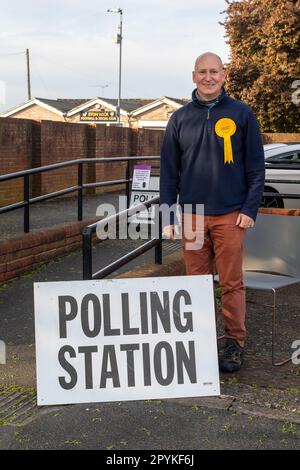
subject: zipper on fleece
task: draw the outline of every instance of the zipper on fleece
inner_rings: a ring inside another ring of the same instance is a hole
[[[211,108],[212,109],[219,103],[217,102],[207,109],[207,124],[208,134],[211,135],[212,131],[212,125],[210,117],[211,112]]]
[[[210,109],[212,108],[208,108],[207,113],[207,126],[208,134],[211,135],[212,129],[210,115]]]

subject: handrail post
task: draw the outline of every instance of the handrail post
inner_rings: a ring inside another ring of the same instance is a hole
[[[155,210],[158,211],[158,215],[159,216],[154,219],[157,220],[158,217],[158,220],[158,239],[160,240],[158,245],[156,245],[155,250],[155,264],[162,264],[162,216],[159,205],[158,204],[155,206]]]
[[[77,200],[78,206],[78,221],[82,221],[83,217],[83,163],[81,162],[79,163],[78,164],[78,202]]]
[[[24,180],[24,185],[23,189],[24,193],[24,201],[26,204],[24,207],[24,216],[23,225],[24,233],[29,233],[30,229],[30,190],[29,186],[30,180],[30,176],[29,174],[25,174],[23,178]]]
[[[83,248],[82,252],[83,260],[83,280],[91,280],[92,278],[92,230],[90,229],[84,229],[82,234],[83,242]]]
[[[130,160],[127,160],[126,173],[126,181],[127,179],[126,186],[126,194],[127,208],[129,208],[130,200]]]

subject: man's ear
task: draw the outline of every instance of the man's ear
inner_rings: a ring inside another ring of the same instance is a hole
[[[193,83],[196,83],[195,76],[195,71],[193,71],[192,74],[192,79]]]

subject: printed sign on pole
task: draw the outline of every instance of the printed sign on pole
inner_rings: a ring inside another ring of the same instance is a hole
[[[34,283],[38,405],[45,405],[186,397],[220,395],[212,276],[181,276],[177,277],[146,278]]]
[[[149,180],[148,191],[142,190],[131,190],[130,201],[129,207],[136,206],[142,203],[145,203],[159,195],[159,175],[152,175]],[[129,222],[134,223],[140,224],[142,223],[153,224],[154,214],[154,210],[155,208],[153,204],[150,208],[140,212],[128,218]]]
[[[149,187],[150,178],[151,170],[151,166],[145,165],[135,165],[134,168],[132,184],[132,190],[147,190]]]

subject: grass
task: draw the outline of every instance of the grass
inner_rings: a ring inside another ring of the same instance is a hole
[[[0,394],[7,395],[13,393],[26,393],[30,395],[35,395],[35,391],[32,387],[28,387],[28,388],[11,384],[11,385],[0,386]]]
[[[68,444],[73,446],[77,446],[81,444],[81,441],[74,439],[76,440],[69,440],[65,441],[65,444]]]
[[[230,385],[234,385],[238,383],[238,379],[235,377],[230,377],[229,379],[228,377],[227,383]]]
[[[222,427],[222,431],[225,432],[229,432],[230,430],[230,426],[231,428],[230,424],[226,424]]]
[[[195,404],[195,405],[192,406],[192,410],[195,411],[200,411],[201,410],[201,406]]]
[[[21,432],[16,431],[14,434],[15,439],[19,441],[17,442],[24,443],[25,443],[29,441],[29,440],[25,435],[20,433]]]
[[[286,423],[282,425],[280,429],[282,433],[285,433],[291,435],[295,437],[299,437],[300,436],[300,432],[297,429],[296,425],[293,423]]]
[[[142,429],[147,436],[149,437],[151,435],[151,431],[145,428],[142,428]]]

